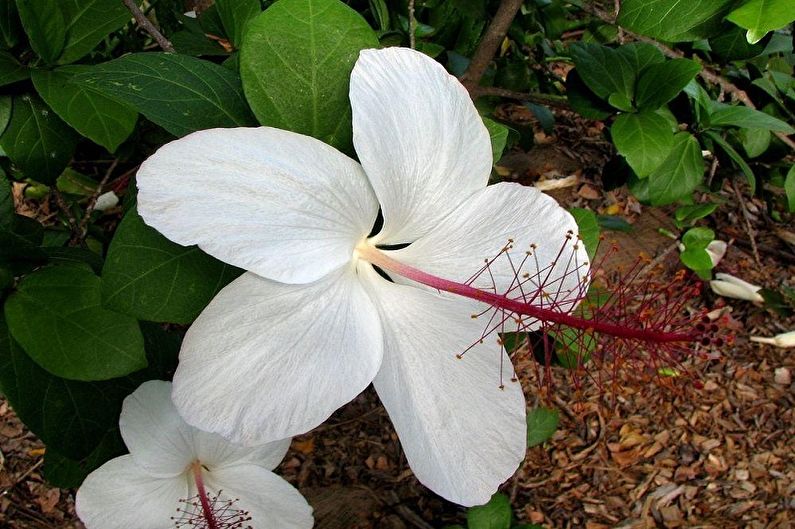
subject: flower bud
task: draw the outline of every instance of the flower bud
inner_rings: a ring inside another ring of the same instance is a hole
[[[782,333],[772,337],[751,336],[750,341],[754,342],[773,345],[782,348],[788,348],[795,347],[795,331],[789,331],[791,332]]]
[[[710,281],[710,288],[717,294],[724,297],[746,300],[759,304],[763,303],[764,299],[758,292],[762,287],[751,284],[741,279],[726,273],[717,273],[715,280]]]

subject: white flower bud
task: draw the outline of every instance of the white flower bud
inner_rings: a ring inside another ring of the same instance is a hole
[[[782,348],[788,348],[795,347],[795,331],[789,331],[791,332],[782,333],[772,337],[751,336],[750,340],[754,342],[772,345]]]
[[[751,284],[741,279],[726,273],[717,273],[715,280],[710,281],[710,288],[717,294],[724,297],[739,299],[745,300],[760,304],[764,302],[764,298],[757,292],[762,288],[756,285]]]
[[[706,251],[709,255],[714,268],[725,255],[727,248],[727,242],[718,240],[714,240],[706,247]]]
[[[100,211],[105,211],[114,207],[119,203],[119,197],[112,190],[99,196],[96,201],[94,209]]]

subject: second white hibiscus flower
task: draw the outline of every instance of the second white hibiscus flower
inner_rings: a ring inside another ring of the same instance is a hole
[[[390,269],[388,281],[371,264],[384,258],[462,284],[511,238],[521,250],[537,243],[536,259],[553,277],[566,231],[577,231],[574,219],[553,200],[534,189],[508,183],[487,186],[492,160],[489,136],[465,89],[435,61],[410,49],[363,50],[351,76],[354,142],[361,164],[313,138],[272,128],[217,129],[199,132],[163,146],[138,172],[138,208],[145,221],[179,244],[196,244],[211,255],[249,271],[222,290],[190,328],[184,342],[174,383],[174,401],[187,422],[244,443],[266,442],[309,431],[372,382],[396,428],[409,463],[419,480],[443,497],[463,505],[484,504],[502,482],[511,476],[525,455],[525,400],[518,382],[498,383],[512,377],[511,363],[495,339],[479,343],[461,360],[455,357],[479,338],[484,325],[470,316],[482,310],[478,302],[434,291]],[[515,281],[515,270],[495,263],[488,272],[499,292]],[[572,292],[580,278],[556,271]],[[384,218],[382,229],[370,237],[380,209]],[[575,251],[580,262],[587,260],[581,247]]]

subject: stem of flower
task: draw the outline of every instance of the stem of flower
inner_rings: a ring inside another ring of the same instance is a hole
[[[601,333],[626,339],[660,343],[673,342],[692,342],[698,338],[688,333],[665,332],[657,329],[647,329],[630,327],[602,321],[596,321],[578,317],[562,311],[546,308],[510,298],[505,295],[486,291],[461,283],[437,277],[395,260],[373,246],[364,243],[357,246],[359,256],[374,265],[430,287],[486,303],[493,307],[505,310],[511,313],[534,318],[545,323],[552,323],[587,331]]]
[[[196,483],[198,494],[202,509],[204,519],[207,525],[207,529],[219,529],[218,523],[213,512],[213,506],[212,506],[203,481],[202,467],[199,461],[194,461],[192,468],[195,483]]]

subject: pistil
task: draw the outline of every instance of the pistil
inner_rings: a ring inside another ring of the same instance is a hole
[[[208,495],[204,484],[201,463],[198,461],[194,461],[191,467],[197,489],[198,495],[202,510],[203,516],[207,529],[219,529],[219,524],[215,517],[213,510],[213,506]]]

